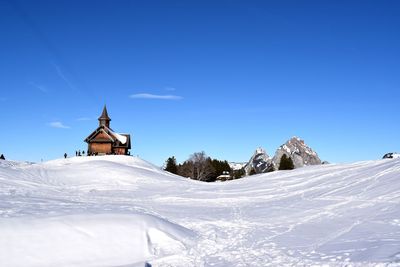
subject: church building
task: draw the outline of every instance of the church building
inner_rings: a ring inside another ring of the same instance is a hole
[[[88,155],[108,155],[112,154],[117,155],[130,155],[129,149],[131,149],[131,142],[129,134],[122,134],[114,132],[110,127],[110,122],[111,120],[108,114],[106,106],[104,106],[101,116],[98,118],[99,122],[98,128],[94,131],[84,140],[88,145]]]

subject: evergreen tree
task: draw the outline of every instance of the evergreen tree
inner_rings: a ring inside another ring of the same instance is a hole
[[[274,172],[275,171],[275,167],[272,165],[271,167],[264,171],[267,173],[270,172]]]
[[[5,160],[5,158],[3,154],[1,154],[0,159],[1,160]]]
[[[292,159],[285,154],[283,154],[280,161],[279,170],[290,170],[294,169],[294,165]]]
[[[214,174],[215,176],[215,178],[223,174],[225,173],[223,172],[229,172],[230,174],[232,170],[231,169],[228,162],[225,159],[225,161],[214,159],[211,162],[211,164],[215,170]]]
[[[252,168],[249,174],[249,176],[257,174],[254,168]]]
[[[233,175],[234,179],[238,179],[244,177],[245,175],[246,174],[244,169],[243,168],[238,170],[233,171]]]
[[[166,166],[164,170],[174,174],[177,174],[178,172],[178,168],[177,166],[175,157],[173,156],[174,157],[169,157],[166,162]]]

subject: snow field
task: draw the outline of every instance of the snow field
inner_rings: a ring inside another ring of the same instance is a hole
[[[400,266],[400,159],[361,162],[350,164],[311,166],[289,171],[279,171],[222,183],[204,183],[187,179],[164,172],[158,168],[138,158],[121,156],[106,156],[102,157],[82,157],[58,160],[37,164],[0,161],[0,266],[143,266],[147,264],[153,266]]]

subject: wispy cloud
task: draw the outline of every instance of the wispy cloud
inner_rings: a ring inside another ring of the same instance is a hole
[[[53,63],[52,65],[53,65],[56,70],[56,71],[58,75],[67,85],[71,90],[76,91],[77,91],[77,89],[73,84],[67,77],[60,67],[60,66],[56,65],[58,64]]]
[[[179,100],[183,99],[183,97],[175,95],[158,95],[146,93],[140,93],[138,94],[133,94],[129,96],[130,98],[137,99],[152,99],[169,100]]]
[[[29,85],[33,86],[35,88],[44,93],[47,93],[48,91],[46,87],[42,85],[37,84],[33,82],[29,82]]]
[[[75,119],[78,121],[88,121],[92,120],[92,118],[86,117],[82,117]]]
[[[168,91],[176,91],[176,88],[172,87],[165,87],[165,90]]]
[[[69,129],[71,127],[64,125],[62,122],[58,121],[54,121],[56,122],[52,122],[48,123],[48,126],[55,128],[65,129]]]

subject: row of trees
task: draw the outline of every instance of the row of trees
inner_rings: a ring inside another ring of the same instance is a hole
[[[224,161],[213,159],[206,155],[204,151],[200,152],[197,152],[191,155],[188,160],[181,164],[177,164],[176,159],[174,156],[168,158],[165,166],[164,170],[184,177],[188,177],[192,179],[208,182],[216,181],[217,177],[223,174],[228,173],[232,179],[237,179],[246,175],[244,169],[232,171],[229,164],[226,160]],[[292,159],[284,154],[282,155],[280,163],[279,170],[289,170],[294,169],[294,165]],[[251,170],[250,175],[256,174],[254,170]]]
[[[167,159],[166,163],[165,170],[178,175],[185,177],[189,177],[193,179],[207,182],[211,182],[216,181],[216,178],[226,172],[233,173],[227,161],[221,161],[216,159],[212,159],[203,152],[197,152],[191,155],[188,160],[181,164],[177,164],[175,157],[171,157]]]

